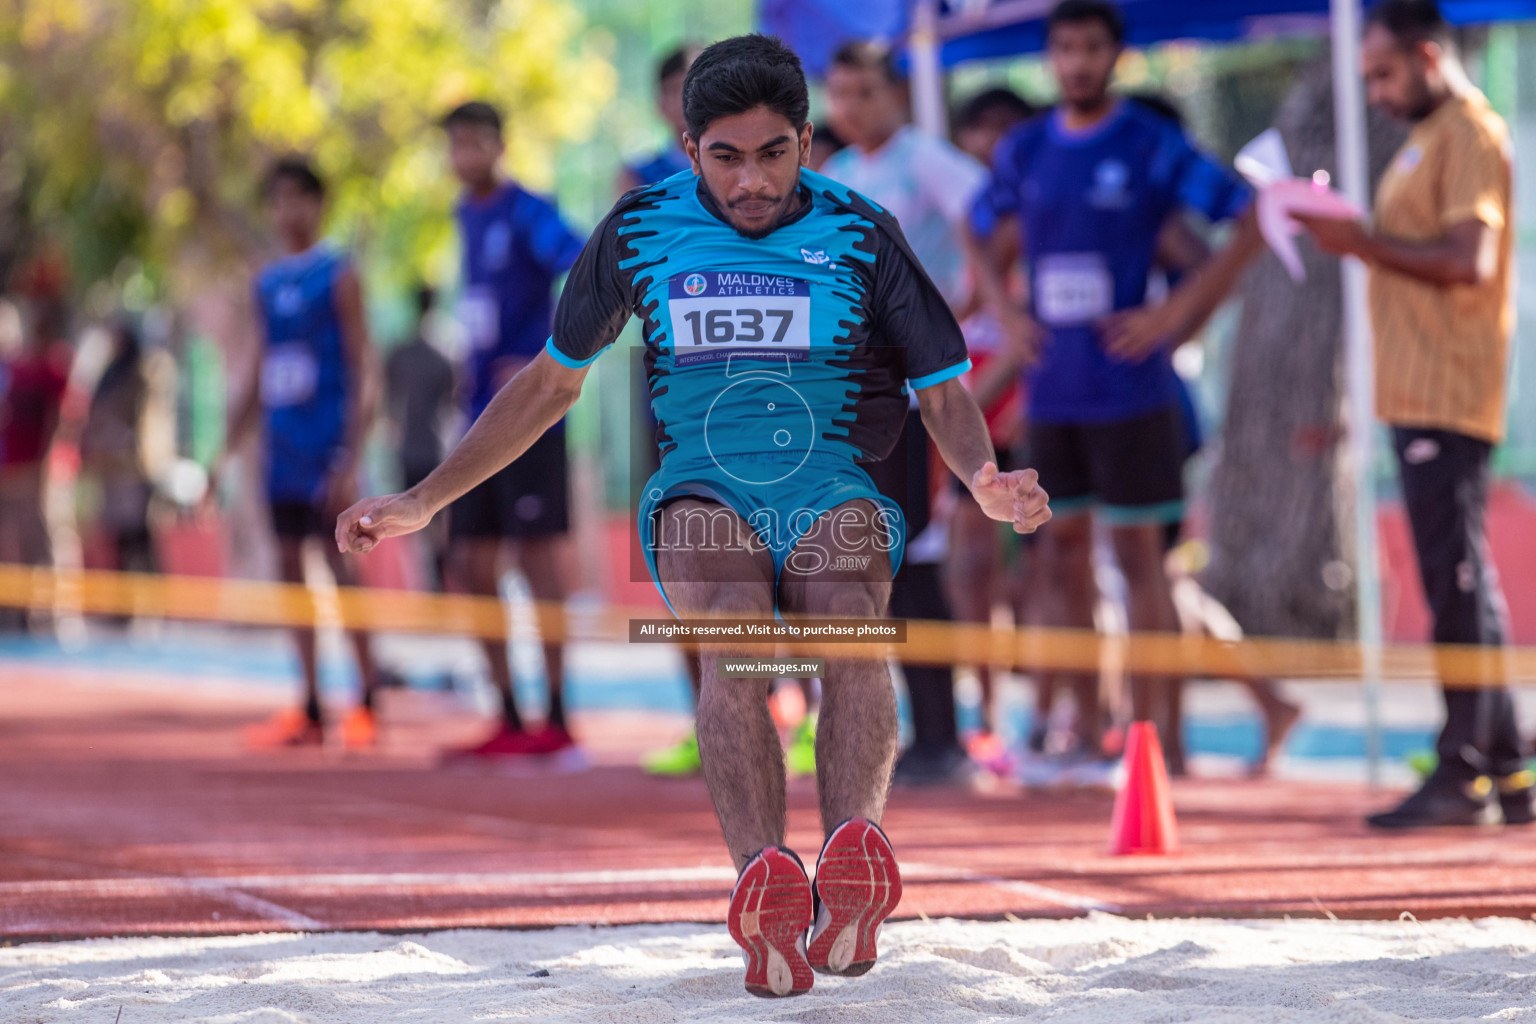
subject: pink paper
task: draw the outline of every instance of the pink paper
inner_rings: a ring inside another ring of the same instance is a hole
[[[1261,188],[1258,197],[1257,215],[1260,228],[1266,241],[1280,259],[1294,281],[1301,282],[1305,275],[1294,236],[1305,230],[1292,217],[1297,214],[1351,220],[1363,218],[1365,212],[1338,192],[1302,178],[1284,178]]]

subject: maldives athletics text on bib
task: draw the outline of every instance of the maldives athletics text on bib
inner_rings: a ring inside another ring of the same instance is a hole
[[[810,289],[807,280],[780,275],[735,271],[694,271],[670,277],[668,311],[677,367],[728,360],[733,357],[801,361],[809,359],[810,335]]]

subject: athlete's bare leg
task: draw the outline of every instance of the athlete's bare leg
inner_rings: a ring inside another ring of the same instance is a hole
[[[1070,628],[1092,630],[1094,606],[1098,595],[1093,570],[1091,516],[1084,514],[1053,519],[1038,532],[1037,557],[1038,579],[1050,582],[1035,592],[1031,603],[1035,624],[1051,628]],[[1041,674],[1047,679],[1046,688],[1037,698],[1037,707],[1042,696],[1053,693],[1057,680],[1068,680],[1075,693],[1078,741],[1088,753],[1099,753],[1102,745],[1102,701],[1098,674],[1094,672],[1071,673]]]
[[[786,828],[785,769],[782,748],[766,702],[772,678],[721,678],[719,659],[745,656],[768,657],[774,652],[771,644],[728,646],[710,644],[700,649],[701,684],[696,727],[704,775],[727,845],[738,870],[762,847],[782,845]],[[731,531],[728,542],[706,550],[687,549],[676,543],[659,544],[656,566],[666,595],[679,616],[731,616],[743,618],[773,617],[774,571],[771,555],[750,543],[754,531],[739,515],[715,503],[688,499],[668,504],[660,514],[659,534],[663,538],[685,538],[687,516],[703,516]]]
[[[371,645],[371,634],[362,630],[348,630],[348,637],[352,644],[360,676],[362,702],[371,708],[377,682],[377,673]],[[327,555],[327,560],[338,586],[356,586],[358,582],[357,567],[353,558],[341,554],[334,545],[321,543]]]
[[[956,621],[986,625],[990,624],[997,571],[1001,556],[997,523],[988,517],[975,501],[963,500],[956,503],[950,526],[950,546],[945,566],[946,590]],[[977,664],[976,670],[981,691],[981,727],[984,732],[993,732],[992,715],[994,698],[993,669],[985,664]]]
[[[1112,527],[1111,537],[1117,561],[1126,580],[1129,627],[1134,632],[1156,632],[1179,633],[1180,624],[1164,565],[1163,527],[1158,524]],[[1131,681],[1134,718],[1156,722],[1170,773],[1181,774],[1184,770],[1184,755],[1180,725],[1183,679],[1179,677],[1135,674]]]
[[[817,736],[817,777],[823,826],[827,832],[855,815],[878,825],[882,818],[897,749],[897,709],[892,681],[886,661],[866,658],[827,658]],[[784,611],[808,616],[874,618],[885,614],[890,595],[891,566],[888,553],[875,543],[877,528],[874,503],[859,499],[822,516],[800,542],[781,573],[780,594]],[[839,555],[870,556],[859,568],[833,568],[825,557],[798,558],[814,549],[835,559]],[[832,518],[849,509],[858,512],[852,523],[867,524],[867,529],[849,528],[845,519],[834,530]]]
[[[301,668],[305,708],[318,709],[320,703],[318,677],[316,633],[313,626],[295,628],[293,632]],[[279,541],[280,573],[284,583],[302,584],[306,582],[303,560],[304,539],[297,537],[280,537]]]
[[[502,543],[499,538],[455,538],[449,550],[450,569],[454,589],[477,596],[498,597],[502,566]],[[507,726],[521,730],[524,725],[516,707],[511,670],[505,640],[483,638],[481,642],[490,676],[500,695]]]
[[[519,541],[516,552],[519,565],[527,580],[533,599],[542,605],[562,607],[568,593],[565,571],[565,559],[568,540],[565,534]],[[549,724],[561,728],[566,727],[563,691],[564,644],[562,639],[543,643],[549,694]],[[540,622],[540,635],[548,637],[564,630],[558,610]]]

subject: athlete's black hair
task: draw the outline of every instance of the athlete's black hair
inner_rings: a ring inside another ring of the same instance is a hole
[[[1450,49],[1454,42],[1451,29],[1434,0],[1384,0],[1366,13],[1365,26],[1379,26],[1388,32],[1404,47],[1411,47],[1424,42],[1433,42],[1445,49]]]
[[[684,83],[683,106],[689,134],[697,141],[713,121],[764,106],[788,119],[798,133],[808,121],[809,105],[807,85],[799,57],[776,36],[749,34],[721,40],[704,49],[691,65]]]
[[[888,83],[897,84],[902,81],[891,48],[882,42],[869,40],[854,40],[841,44],[831,57],[830,66],[879,71]]]
[[[1061,0],[1052,10],[1047,19],[1046,28],[1047,41],[1055,27],[1064,24],[1075,24],[1090,21],[1099,21],[1107,28],[1115,45],[1124,43],[1125,29],[1123,16],[1118,6],[1110,0]]]
[[[499,138],[503,130],[503,122],[499,111],[489,103],[477,100],[464,103],[456,107],[441,119],[441,127],[446,130],[455,126],[478,127],[490,128]]]
[[[263,179],[261,194],[263,198],[270,198],[272,192],[278,182],[286,180],[296,185],[303,194],[323,200],[326,189],[324,181],[313,168],[308,158],[300,155],[289,155],[277,159],[269,168]]]
[[[1012,90],[1000,87],[987,89],[973,96],[958,108],[953,120],[955,129],[963,129],[973,127],[1000,113],[1016,121],[1024,120],[1036,114],[1036,108]]]
[[[658,62],[656,72],[656,80],[658,84],[662,83],[678,74],[686,72],[698,54],[698,48],[692,44],[684,44],[669,53]]]

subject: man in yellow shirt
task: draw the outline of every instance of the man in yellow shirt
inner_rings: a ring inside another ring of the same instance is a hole
[[[1392,429],[1403,492],[1437,644],[1501,646],[1506,635],[1506,608],[1489,551],[1484,523],[1491,447],[1503,438],[1506,370],[1513,319],[1511,297],[1513,235],[1509,130],[1462,71],[1448,26],[1431,0],[1387,0],[1371,10],[1362,42],[1362,66],[1371,105],[1412,124],[1411,133],[1379,184],[1374,222],[1304,219],[1321,249],[1362,259],[1370,270],[1370,306],[1376,346],[1378,414]],[[1508,690],[1500,685],[1471,688],[1446,686],[1447,721],[1437,743],[1439,765],[1421,789],[1391,811],[1369,817],[1370,824],[1384,828],[1480,824],[1494,818],[1490,796],[1495,789],[1506,824],[1532,821],[1532,783]],[[1452,657],[1441,662],[1445,682],[1498,683],[1497,657],[1484,658],[1482,672],[1455,671]]]

